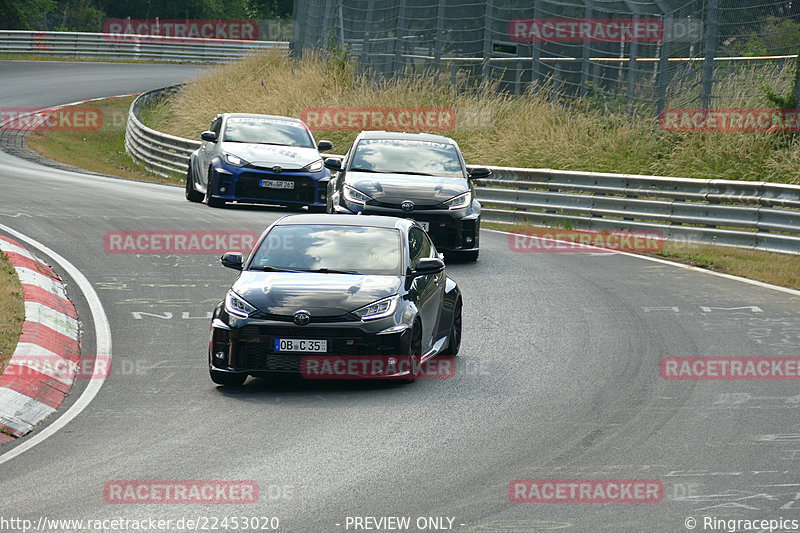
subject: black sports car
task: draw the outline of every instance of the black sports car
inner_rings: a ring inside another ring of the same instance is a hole
[[[373,217],[305,214],[282,217],[264,232],[246,262],[240,252],[226,252],[221,259],[222,265],[243,271],[213,313],[209,353],[210,378],[219,385],[240,385],[251,375],[275,373],[303,373],[302,362],[312,355],[317,360],[335,356],[367,356],[387,360],[378,372],[370,371],[358,376],[371,378],[392,377],[413,380],[415,370],[437,354],[456,355],[461,344],[462,296],[457,284],[446,276],[444,262],[422,227],[412,220],[380,216]]]
[[[408,217],[419,222],[441,251],[457,252],[471,260],[477,259],[479,252],[479,237],[481,206],[475,195],[472,179],[488,177],[492,172],[486,168],[475,168],[469,174],[458,146],[451,138],[434,135],[368,131],[360,133],[343,160],[327,158],[324,165],[334,172],[328,185],[328,212],[371,214]]]

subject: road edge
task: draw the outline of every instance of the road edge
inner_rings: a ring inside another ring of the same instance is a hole
[[[20,279],[25,297],[26,315],[20,340],[9,364],[11,368],[18,352],[23,355],[42,354],[41,349],[67,359],[79,356],[79,337],[80,327],[74,307],[67,299],[63,283],[52,269],[30,252],[19,241],[25,242],[53,260],[73,279],[89,305],[94,323],[97,349],[96,357],[105,357],[109,366],[111,359],[111,335],[109,322],[98,296],[85,276],[67,260],[41,243],[0,223],[0,230],[15,239],[0,235],[0,249],[7,253]],[[65,383],[49,375],[30,383],[25,380],[8,380],[8,387],[3,387],[4,381],[0,375],[0,425],[18,437],[29,434],[39,422],[56,412],[57,408],[51,405],[62,395],[58,405],[63,404],[70,387],[64,388]],[[61,429],[85,409],[97,394],[105,381],[107,369],[100,365],[95,365],[90,381],[75,403],[44,429],[0,456],[1,465],[47,439]],[[20,386],[27,391],[36,391],[36,398],[26,403],[24,394],[19,391]],[[69,342],[70,325],[74,326],[75,332],[74,344]],[[10,404],[14,414],[8,418],[3,411]],[[3,394],[17,398],[17,402],[5,402]],[[53,315],[47,316],[41,313],[42,309],[52,310]],[[22,420],[19,413],[30,416],[30,420]],[[15,387],[10,381],[18,381]],[[25,372],[30,378],[31,372]]]

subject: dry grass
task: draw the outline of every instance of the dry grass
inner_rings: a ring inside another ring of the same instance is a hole
[[[0,317],[3,317],[0,321],[0,374],[2,372],[15,349],[22,330],[25,315],[24,306],[23,291],[16,272],[8,260],[6,254],[0,252]]]
[[[498,94],[492,85],[454,92],[444,76],[438,84],[430,77],[412,77],[378,83],[356,75],[352,64],[312,55],[298,61],[275,52],[249,56],[201,74],[172,98],[147,112],[144,120],[153,127],[180,136],[196,139],[207,128],[215,114],[222,112],[247,112],[297,116],[308,107],[450,107],[456,111],[456,128],[445,134],[458,140],[468,162],[495,165],[650,174],[682,177],[760,180],[800,184],[797,168],[800,161],[800,142],[790,137],[765,133],[670,133],[660,130],[655,117],[611,112],[557,99],[548,89],[527,93],[519,97]],[[744,71],[721,80],[717,89],[725,93],[728,106],[738,98],[741,105],[769,106],[755,101],[752,77]],[[346,151],[355,136],[355,132],[315,132],[316,138],[328,138],[337,145],[337,154]],[[776,71],[781,81],[786,73]]]
[[[94,131],[44,131],[31,133],[26,140],[29,147],[45,157],[94,172],[139,180],[172,183],[182,183],[182,177],[177,176],[173,179],[167,179],[149,172],[142,166],[137,164],[125,153],[124,136],[128,111],[133,97],[113,98],[74,107],[75,109],[88,108],[99,108],[103,118],[101,129]]]

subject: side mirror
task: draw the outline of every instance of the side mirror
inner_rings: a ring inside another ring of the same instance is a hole
[[[205,131],[200,135],[201,140],[211,142],[216,142],[217,140],[217,135],[215,132],[211,131]]]
[[[327,151],[333,149],[334,145],[331,141],[325,140],[320,140],[318,143],[317,147],[319,152]]]
[[[243,267],[243,254],[240,252],[225,252],[220,259],[222,265],[226,267],[241,271]]]
[[[492,171],[490,169],[483,167],[477,167],[470,170],[469,177],[472,179],[480,179],[487,178],[492,175]]]
[[[324,166],[329,169],[335,171],[342,171],[342,163],[340,159],[334,158],[328,158],[324,160]]]
[[[418,276],[436,274],[441,272],[446,268],[443,260],[437,257],[435,258],[421,258],[413,275]]]

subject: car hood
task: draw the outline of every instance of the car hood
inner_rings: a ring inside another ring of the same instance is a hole
[[[309,148],[251,143],[225,142],[222,147],[223,151],[241,158],[255,166],[266,168],[271,168],[276,165],[288,170],[298,170],[315,161],[321,159],[320,155],[316,148]]]
[[[418,206],[433,206],[460,194],[469,191],[469,185],[466,178],[461,178],[384,173],[347,172],[345,183],[381,202],[399,204],[406,200],[414,201]]]
[[[279,315],[292,315],[300,310],[307,310],[314,317],[323,317],[338,316],[378,300],[398,293],[401,287],[403,278],[398,276],[359,275],[312,273],[295,273],[244,271],[232,287],[234,291],[262,312]]]

